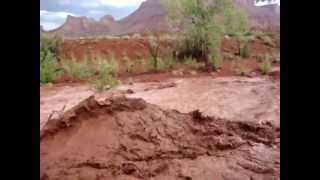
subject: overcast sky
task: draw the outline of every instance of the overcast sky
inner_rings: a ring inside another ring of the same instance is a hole
[[[117,20],[122,18],[128,15],[137,9],[141,3],[146,0],[40,0],[40,23],[46,31],[47,30],[54,29],[58,27],[64,23],[67,15],[92,17],[98,20],[101,17],[108,14],[113,16]]]

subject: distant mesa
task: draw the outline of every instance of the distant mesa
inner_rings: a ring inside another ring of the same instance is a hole
[[[160,0],[148,0],[143,2],[138,9],[128,16],[122,19],[117,21],[110,15],[106,15],[97,21],[94,19],[83,16],[79,17],[68,15],[64,24],[57,29],[46,31],[47,33],[58,34],[67,37],[94,36],[97,35],[116,35],[136,33],[140,33],[145,31],[145,29],[149,29],[153,31],[170,32],[171,30],[169,25],[166,21],[166,15],[160,4]],[[252,0],[234,0],[237,6],[247,11],[248,13],[251,26],[255,28],[280,28],[280,9],[278,5],[260,6],[259,7],[255,6],[256,1]],[[41,26],[39,30],[45,32]]]

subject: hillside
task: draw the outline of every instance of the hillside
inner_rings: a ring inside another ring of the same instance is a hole
[[[147,29],[154,31],[170,31],[169,27],[166,21],[166,15],[162,8],[160,4],[160,0],[148,0],[142,3],[138,9],[128,16],[116,22],[113,17],[109,15],[104,16],[100,20],[96,21],[95,19],[86,17],[78,17],[68,16],[65,23],[57,29],[49,31],[47,32],[49,33],[62,35],[66,37],[95,36],[96,35],[116,35],[132,33],[145,31]],[[275,29],[279,29],[280,25],[280,8],[276,6],[255,7],[253,4],[253,0],[235,0],[237,6],[244,9],[248,12],[250,23],[252,27],[262,29],[270,28]]]

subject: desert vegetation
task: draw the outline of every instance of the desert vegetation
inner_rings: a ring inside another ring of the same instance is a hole
[[[62,39],[56,36],[52,37],[51,37],[43,35],[40,38],[40,84],[47,83],[55,80],[59,77],[60,73],[60,70],[58,62],[59,58],[58,54],[62,53],[61,52],[62,44]]]
[[[113,59],[99,58],[92,59],[86,58],[80,60],[72,59],[67,59],[62,56],[62,48],[63,38],[56,36],[41,36],[40,41],[40,84],[44,84],[46,83],[53,82],[62,77],[66,77],[73,81],[84,81],[92,83],[97,89],[108,89],[112,87],[119,82],[115,79],[115,73],[117,67]]]
[[[247,30],[247,15],[239,9],[235,8],[232,0],[216,0],[213,4],[211,1],[191,0],[172,1],[166,0],[162,0],[161,2],[168,12],[169,20],[172,26],[179,28],[181,31],[178,36],[179,43],[177,51],[180,53],[195,57],[204,61],[205,66],[208,70],[213,69],[217,70],[220,66],[221,62],[221,57],[220,44],[223,36],[229,34],[244,34]]]

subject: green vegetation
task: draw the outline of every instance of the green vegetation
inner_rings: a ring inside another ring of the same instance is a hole
[[[134,61],[130,60],[128,56],[127,57],[127,53],[125,53],[122,59],[124,64],[125,72],[130,74],[131,73],[133,72],[134,65]]]
[[[266,60],[266,59],[270,61],[272,63],[279,63],[280,61],[280,53],[278,52],[271,52],[273,53],[268,53],[258,54],[256,58],[257,58],[257,62],[262,62]]]
[[[213,53],[211,56],[211,64],[213,69],[216,70],[220,69],[222,65],[223,58],[222,57],[218,51],[216,47],[215,50],[216,48],[215,52],[217,53]]]
[[[241,34],[247,32],[247,15],[241,10],[235,8],[232,0],[215,0],[215,3],[208,3],[208,1],[196,0],[181,0],[177,1],[165,0],[161,0],[162,5],[167,10],[170,24],[176,28],[180,28],[179,37],[179,45],[177,51],[203,59],[206,67],[211,70],[211,67],[209,57],[216,57],[211,62],[213,67],[217,67],[220,62],[220,51],[219,47],[221,40],[224,35],[233,33],[236,34]]]
[[[159,51],[161,43],[160,40],[160,36],[155,33],[153,33],[150,31],[148,31],[148,36],[147,41],[148,39],[147,47],[151,56],[151,59],[153,63],[153,67],[157,72],[158,68],[158,61]]]
[[[75,61],[77,60],[71,59],[66,59],[61,62],[61,66],[64,74],[73,80],[79,81],[86,81],[90,82],[98,89],[107,89],[112,87],[117,84],[117,82],[115,78],[115,73],[117,69],[117,67],[113,61],[112,60],[99,58],[95,59],[91,59],[85,58],[86,59]]]
[[[193,67],[198,68],[202,65],[194,58],[189,56],[190,57],[185,57],[183,61],[183,64],[192,66]]]
[[[249,53],[249,41],[246,39],[241,39],[240,41],[239,56],[242,58],[248,58],[250,56]]]
[[[176,67],[177,63],[176,59],[174,57],[170,56],[166,56],[162,58],[159,58],[159,62],[158,67],[159,70],[163,70],[174,69],[172,68]]]
[[[268,58],[264,59],[264,60],[260,65],[259,67],[261,72],[263,72],[261,73],[265,75],[269,74],[270,70],[271,71],[272,66],[271,62],[269,58]]]
[[[237,57],[234,53],[230,52],[223,52],[222,55],[223,59],[232,60],[237,59]]]
[[[69,59],[65,59],[61,61],[61,65],[64,74],[73,80],[77,81],[81,81],[88,80],[95,75],[95,65],[94,61],[90,60],[87,58],[86,58],[82,60]]]
[[[115,73],[116,69],[114,64],[109,61],[101,60],[99,60],[95,62],[96,76],[97,74],[96,78],[91,81],[95,87],[99,90],[104,90],[109,89],[118,84],[119,84],[119,81],[115,79]]]
[[[259,39],[263,41],[266,45],[270,46],[274,46],[274,44],[273,39],[275,35],[273,34],[275,33],[261,32],[257,31],[259,32],[255,32],[253,33],[256,39]]]
[[[246,66],[240,66],[238,69],[238,74],[242,76],[249,76],[249,75],[252,71],[253,70]]]
[[[54,36],[53,37],[49,36],[41,35],[40,38],[40,84],[44,84],[55,80],[59,77],[60,73],[58,64],[59,56],[61,52],[61,45],[63,41],[60,37]]]
[[[45,55],[39,55],[41,56],[40,61],[40,84],[43,84],[51,82],[55,80],[59,77],[60,73],[59,72],[59,67],[57,62],[53,55],[50,51]]]

